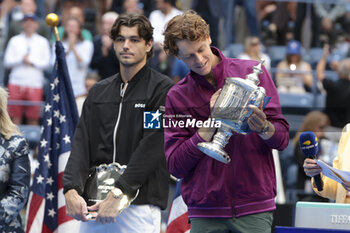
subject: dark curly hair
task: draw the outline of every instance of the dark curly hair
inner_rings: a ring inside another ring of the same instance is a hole
[[[165,30],[164,34],[165,38],[164,43],[164,49],[167,54],[177,56],[178,54],[178,49],[176,43],[178,41],[183,40],[198,41],[207,39],[210,35],[209,25],[205,21],[205,20],[198,15],[195,11],[191,10],[181,15],[176,16],[169,21]]]
[[[111,38],[114,42],[119,35],[121,26],[132,27],[137,26],[138,28],[138,33],[140,37],[146,41],[146,43],[153,41],[153,28],[148,18],[140,14],[129,13],[125,14],[122,14],[117,18],[112,27],[110,34]],[[150,51],[147,54],[147,59],[149,59],[153,54],[153,46]]]

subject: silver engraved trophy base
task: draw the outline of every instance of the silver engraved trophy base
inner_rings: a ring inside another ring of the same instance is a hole
[[[261,66],[263,62],[262,60],[258,65],[253,67],[253,73],[247,75],[245,79],[237,77],[230,77],[226,78],[225,83],[220,94],[217,99],[210,116],[221,122],[221,126],[213,138],[212,142],[202,142],[197,144],[197,146],[202,152],[215,159],[226,164],[231,161],[230,157],[227,152],[224,151],[224,148],[228,142],[233,132],[245,135],[251,132],[250,131],[247,121],[252,113],[252,109],[246,108],[250,105],[260,107],[263,102],[266,95],[265,89],[262,87],[258,87],[259,82],[258,74],[262,73]]]
[[[214,136],[212,142],[202,142],[197,144],[198,149],[209,156],[221,162],[226,164],[230,162],[231,160],[229,155],[223,149],[227,143],[229,138],[232,134],[230,127],[229,127],[222,122],[222,124],[218,131]]]

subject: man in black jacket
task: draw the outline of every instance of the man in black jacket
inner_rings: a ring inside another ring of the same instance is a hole
[[[71,154],[64,173],[63,180],[66,203],[67,213],[76,219],[86,222],[81,224],[80,232],[160,232],[160,210],[166,208],[167,203],[169,175],[166,165],[163,146],[164,146],[163,131],[159,129],[147,129],[148,124],[143,124],[146,112],[155,112],[154,117],[158,117],[164,108],[166,94],[173,84],[171,79],[153,70],[146,65],[148,58],[152,55],[153,29],[147,18],[141,15],[128,14],[119,16],[112,27],[111,34],[114,48],[120,64],[120,73],[99,82],[91,89],[84,104],[83,111],[75,132]],[[93,206],[88,207],[84,198],[84,188],[89,177],[89,171],[100,164],[116,162],[127,167],[122,175],[117,181],[114,188],[104,200]],[[137,196],[130,206],[119,213],[120,198],[125,195],[130,198]],[[89,211],[93,211],[97,221],[89,220]]]

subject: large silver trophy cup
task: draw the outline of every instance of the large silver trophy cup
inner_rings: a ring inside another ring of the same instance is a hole
[[[249,129],[247,122],[248,117],[252,114],[252,110],[246,107],[249,105],[254,105],[259,107],[266,95],[265,89],[262,87],[258,87],[259,82],[260,83],[258,75],[262,73],[262,69],[261,66],[264,61],[263,59],[258,65],[253,67],[253,73],[247,75],[245,79],[234,77],[226,78],[225,83],[211,113],[211,117],[221,121],[221,126],[218,131],[214,136],[212,142],[202,142],[197,144],[197,146],[202,152],[215,159],[226,164],[231,161],[230,157],[223,149],[229,141],[233,131],[245,135]]]

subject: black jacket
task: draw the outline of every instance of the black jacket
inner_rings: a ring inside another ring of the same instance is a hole
[[[323,81],[323,86],[327,93],[326,100],[325,113],[329,116],[332,126],[340,128],[343,128],[346,124],[350,122],[350,107],[349,103],[350,99],[350,81],[340,78],[336,81],[325,79]]]
[[[76,129],[72,145],[72,150],[63,176],[64,192],[75,188],[81,196],[83,193],[85,184],[89,174],[89,170],[95,166],[113,161],[113,133],[117,120],[121,102],[122,101],[121,113],[116,136],[116,162],[127,167],[122,176],[118,180],[116,186],[128,195],[133,196],[139,188],[139,194],[133,204],[152,204],[158,206],[162,209],[166,209],[168,193],[169,176],[164,153],[164,139],[163,130],[157,130],[143,129],[143,111],[155,111],[165,106],[165,98],[168,91],[173,84],[171,79],[150,68],[146,64],[129,82],[122,100],[120,88],[124,85],[119,74],[98,82],[91,90],[84,104],[82,114]]]

